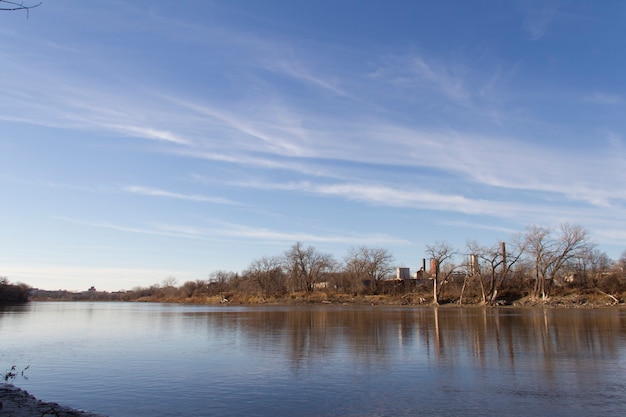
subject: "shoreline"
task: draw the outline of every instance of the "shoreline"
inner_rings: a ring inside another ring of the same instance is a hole
[[[363,297],[357,300],[333,299],[320,300],[316,299],[302,298],[295,300],[276,299],[258,300],[253,301],[236,299],[226,300],[217,300],[212,297],[201,299],[196,298],[192,299],[158,299],[148,298],[128,301],[112,300],[80,300],[58,299],[34,299],[27,302],[74,302],[78,303],[85,302],[99,302],[140,303],[172,304],[191,305],[259,307],[265,306],[270,307],[282,306],[286,307],[317,306],[351,306],[400,307],[413,308],[418,307],[429,308],[537,308],[588,309],[621,308],[626,307],[624,302],[589,300],[577,300],[555,297],[544,300],[522,299],[511,303],[501,302],[493,304],[488,304],[477,302],[465,302],[461,304],[453,301],[448,301],[437,304],[430,302],[404,302],[397,300],[381,299],[377,297]]]
[[[62,417],[106,417],[105,415],[64,406],[54,402],[49,402],[41,400],[30,394],[26,391],[9,383],[0,383],[0,416],[13,417],[28,417],[39,416],[43,417],[47,416]]]
[[[533,307],[556,308],[600,308],[625,306],[626,291],[611,294],[596,288],[583,290],[560,290],[544,299],[532,297],[527,294],[511,294],[504,292],[500,295],[495,303],[484,303],[477,295],[466,295],[461,305],[457,296],[446,295],[440,299],[438,304],[433,304],[433,297],[429,290],[419,289],[413,292],[386,294],[352,294],[323,290],[308,292],[303,291],[265,297],[238,291],[226,291],[216,294],[182,296],[174,294],[158,294],[135,297],[104,297],[109,293],[79,294],[69,294],[65,293],[61,296],[51,296],[45,293],[31,295],[30,301],[69,301],[76,302],[87,301],[143,303],[147,302],[162,303],[200,305],[281,306],[326,305],[383,306],[430,307],[467,307],[471,306],[490,307]]]
[[[558,308],[573,309],[577,308],[586,309],[625,307],[626,303],[622,302],[623,295],[618,299],[610,295],[594,293],[578,293],[560,294],[544,299],[538,299],[527,296],[511,300],[502,299],[493,304],[487,304],[475,299],[467,299],[460,305],[456,299],[446,299],[437,304],[433,304],[431,294],[419,293],[410,293],[402,295],[358,295],[336,294],[321,291],[309,293],[296,293],[285,296],[264,298],[256,297],[246,297],[239,294],[231,294],[224,296],[193,297],[187,298],[171,297],[167,298],[149,297],[126,301],[139,303],[146,302],[196,305],[279,306],[351,306],[410,307],[454,308],[471,307],[502,308]]]

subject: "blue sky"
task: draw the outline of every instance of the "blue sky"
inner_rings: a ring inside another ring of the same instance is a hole
[[[462,251],[467,239],[490,245],[524,231],[527,225],[555,226],[564,222],[585,226],[600,249],[616,260],[626,247],[626,53],[626,2],[475,1],[178,1],[143,0],[98,2],[50,0],[30,12],[0,12],[0,197],[0,275],[41,288],[80,290],[90,288],[117,290],[150,285],[172,275],[180,281],[206,279],[213,270],[243,271],[254,258],[281,254],[297,240],[342,259],[351,247],[364,245],[388,248],[399,266],[419,267],[426,244],[445,240]]]

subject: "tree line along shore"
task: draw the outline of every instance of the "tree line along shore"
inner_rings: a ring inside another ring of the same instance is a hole
[[[6,278],[0,279],[0,299],[11,301],[38,300],[175,302],[213,304],[289,304],[312,303],[396,304],[445,304],[520,305],[537,304],[610,305],[622,304],[626,298],[626,250],[618,260],[611,260],[605,253],[598,250],[583,227],[563,223],[557,228],[531,226],[523,233],[512,236],[508,241],[485,246],[469,240],[462,250],[442,241],[426,245],[420,268],[411,275],[407,268],[398,268],[390,251],[381,247],[362,246],[351,248],[342,260],[297,241],[282,254],[254,259],[244,272],[213,271],[208,278],[179,283],[175,277],[168,277],[149,287],[136,287],[131,290],[114,292],[98,291],[93,287],[83,292],[55,291],[33,289],[24,284],[10,284]]]

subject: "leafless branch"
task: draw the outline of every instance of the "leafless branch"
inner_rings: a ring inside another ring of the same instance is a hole
[[[0,11],[7,11],[26,10],[27,14],[27,19],[29,16],[29,10],[35,8],[39,6],[44,2],[40,2],[36,4],[30,5],[26,5],[22,2],[11,1],[5,0],[0,0]],[[3,6],[4,3],[8,6]]]
[[[620,304],[620,300],[614,296],[603,291],[598,288],[595,288],[596,290],[597,291],[604,295],[605,295],[611,298],[615,303],[616,304]]]

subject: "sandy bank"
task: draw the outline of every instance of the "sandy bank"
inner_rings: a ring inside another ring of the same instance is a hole
[[[5,417],[43,417],[47,416],[62,417],[106,417],[102,415],[70,408],[51,402],[46,402],[39,400],[25,391],[10,384],[1,383],[0,386],[0,416]]]

